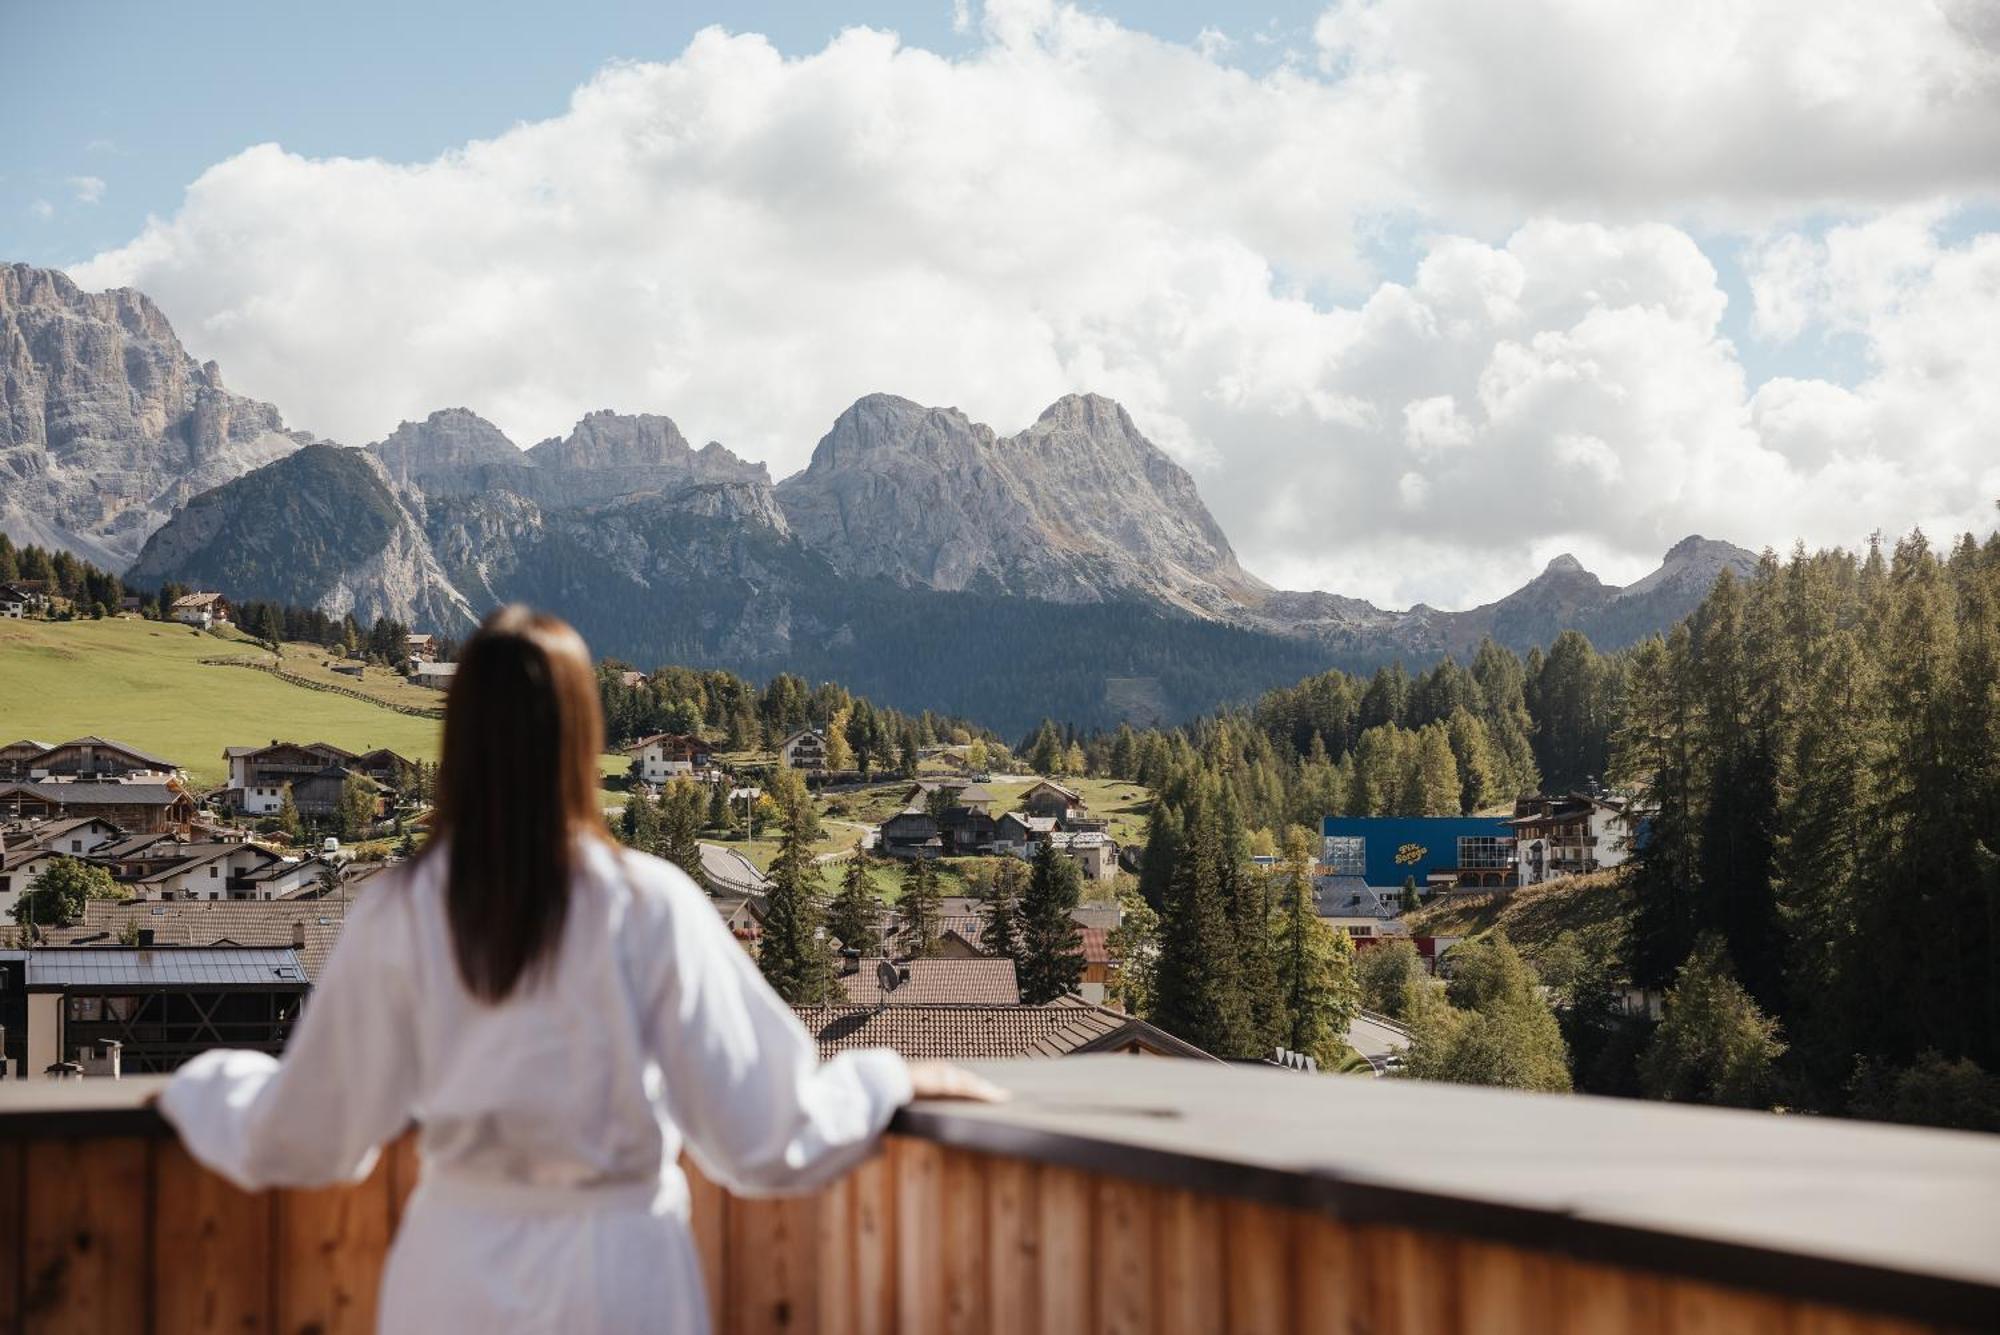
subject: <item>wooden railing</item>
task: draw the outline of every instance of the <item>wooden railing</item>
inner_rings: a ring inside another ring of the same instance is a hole
[[[1659,1109],[1401,1085],[1240,1070],[1144,1058],[1105,1057],[993,1066],[1021,1095],[1002,1109],[927,1106],[907,1112],[877,1158],[816,1196],[740,1201],[693,1175],[692,1217],[719,1332],[742,1333],[1344,1332],[1403,1335],[1419,1332],[1770,1332],[1775,1335],[1876,1335],[2000,1324],[2000,1139],[1670,1110],[1677,1132],[1626,1145],[1578,1133],[1599,1120],[1613,1139]],[[395,1144],[366,1183],[344,1189],[244,1194],[197,1166],[139,1099],[154,1081],[0,1085],[0,1329],[27,1332],[268,1332],[274,1335],[355,1335],[372,1330],[377,1276],[418,1169],[413,1137]],[[1296,1099],[1337,1116],[1310,1124],[1334,1140],[1365,1136],[1447,1164],[1401,1174],[1340,1171],[1341,1156],[1300,1156],[1270,1111]],[[1601,1200],[1566,1187],[1504,1199],[1513,1174],[1552,1174],[1552,1135],[1604,1183]],[[1405,1113],[1428,1102],[1443,1122],[1472,1114],[1461,1156]],[[1720,1137],[1708,1163],[1690,1162],[1688,1130]],[[1482,1166],[1481,1155],[1512,1137],[1522,1164]],[[1788,1134],[1801,1138],[1790,1169],[1770,1162]],[[1823,1176],[1786,1194],[1791,1168]],[[1528,1118],[1494,1139],[1498,1111]],[[1653,1177],[1624,1175],[1633,1157],[1655,1163]],[[1704,1198],[1733,1203],[1704,1227]],[[1239,1138],[1216,1138],[1216,1117],[1239,1124]],[[1844,1217],[1824,1218],[1817,1201],[1845,1202]]]

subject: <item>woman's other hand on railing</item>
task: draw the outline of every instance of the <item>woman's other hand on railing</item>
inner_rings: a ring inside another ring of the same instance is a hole
[[[943,1061],[928,1060],[909,1063],[908,1070],[915,1098],[996,1103],[1006,1101],[1009,1096],[1006,1091],[975,1073]]]

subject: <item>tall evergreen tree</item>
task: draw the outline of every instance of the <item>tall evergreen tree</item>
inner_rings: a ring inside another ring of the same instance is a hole
[[[843,871],[841,888],[829,907],[826,924],[827,930],[844,948],[858,950],[864,956],[878,953],[880,945],[881,904],[870,889],[865,859],[858,853],[848,859]]]
[[[1027,878],[1022,863],[1011,857],[1001,861],[995,870],[991,892],[985,908],[985,921],[982,944],[985,950],[994,956],[1019,960],[1021,951],[1019,922],[1022,892]]]
[[[1185,835],[1162,914],[1160,953],[1153,1020],[1165,1029],[1220,1057],[1257,1055],[1247,999],[1241,990],[1235,941],[1221,875],[1222,840],[1215,815],[1208,800],[1197,795],[1187,812]]]
[[[1080,929],[1071,913],[1080,899],[1081,877],[1077,862],[1046,840],[1038,849],[1020,907],[1017,965],[1022,1001],[1029,1004],[1044,1004],[1076,990],[1084,970]]]
[[[1347,932],[1330,927],[1318,917],[1313,898],[1312,875],[1315,841],[1308,830],[1296,826],[1287,832],[1284,848],[1284,887],[1280,899],[1274,952],[1285,1020],[1283,1046],[1313,1057],[1323,1069],[1332,1069],[1344,1054],[1349,1026],[1360,1009],[1359,987],[1353,969],[1353,948]]]
[[[906,865],[902,895],[897,907],[898,923],[904,955],[911,958],[929,957],[936,952],[941,934],[941,897],[936,866],[930,859],[916,857]]]
[[[701,885],[702,870],[698,835],[706,812],[706,803],[699,787],[691,781],[677,780],[669,785],[659,805],[658,855],[678,867]]]
[[[827,998],[834,976],[830,951],[821,931],[821,917],[817,899],[821,872],[812,857],[807,805],[794,800],[779,805],[780,840],[778,850],[770,869],[765,918],[758,944],[758,965],[763,976],[787,1002],[812,1005]]]

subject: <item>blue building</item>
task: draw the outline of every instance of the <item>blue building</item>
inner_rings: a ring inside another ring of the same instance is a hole
[[[1413,877],[1418,887],[1428,889],[1433,883],[1462,888],[1506,888],[1517,884],[1515,832],[1509,818],[1501,817],[1328,817],[1323,820],[1322,862],[1332,876],[1360,876],[1368,886],[1396,890]]]

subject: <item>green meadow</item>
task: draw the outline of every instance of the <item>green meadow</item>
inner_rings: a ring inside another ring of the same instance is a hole
[[[94,733],[181,763],[198,784],[220,783],[227,775],[221,752],[225,746],[262,744],[271,740],[324,741],[356,752],[386,746],[412,759],[436,760],[441,736],[440,723],[327,692],[306,689],[249,668],[201,663],[207,657],[269,658],[256,647],[174,624],[114,617],[100,621],[49,622],[0,620],[0,744],[24,737],[51,742]]]

